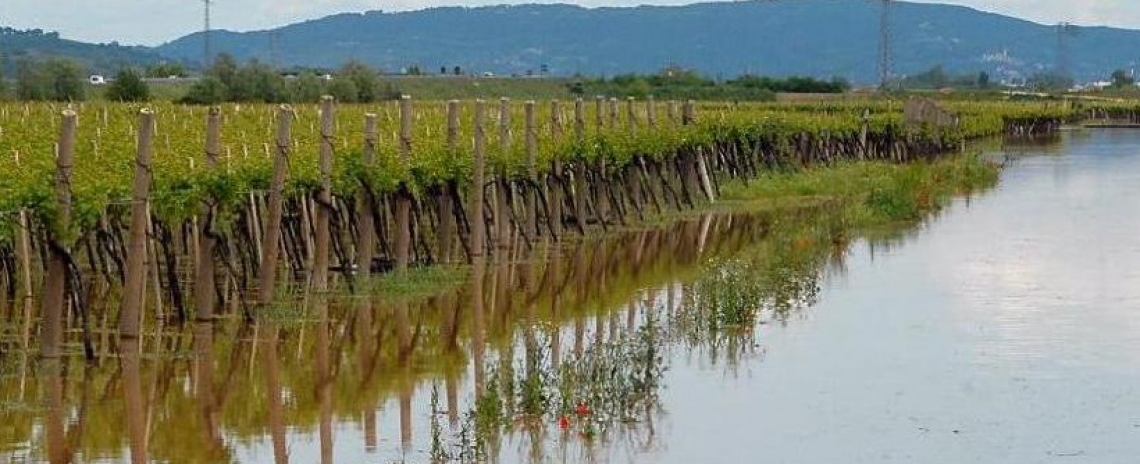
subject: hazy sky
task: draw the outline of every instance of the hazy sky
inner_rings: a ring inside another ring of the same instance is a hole
[[[156,45],[202,28],[202,0],[0,0],[0,25],[22,28],[36,28],[59,31],[64,37],[93,42],[117,41],[124,44]],[[381,9],[386,11],[411,10],[444,5],[479,5],[503,3],[533,3],[533,0],[445,0],[445,4],[417,0],[213,0],[213,27],[217,29],[244,30],[262,29],[341,12],[353,12]],[[1133,0],[916,0],[928,3],[954,3],[1046,23],[1069,21],[1080,24],[1107,25],[1140,29],[1140,2]],[[621,6],[645,3],[660,4],[686,4],[692,0],[564,0],[586,6]]]

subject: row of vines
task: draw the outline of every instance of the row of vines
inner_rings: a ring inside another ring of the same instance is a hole
[[[119,329],[134,336],[144,315],[126,305],[149,305],[158,319],[210,319],[226,312],[254,318],[253,302],[267,306],[282,295],[273,287],[281,268],[284,282],[323,291],[333,282],[354,289],[368,285],[367,274],[436,263],[470,262],[496,250],[526,250],[539,241],[635,223],[652,216],[716,200],[721,184],[770,172],[852,160],[911,161],[958,149],[969,138],[1052,129],[1075,114],[1071,106],[1055,104],[975,103],[956,107],[962,122],[954,128],[904,127],[898,102],[882,101],[806,104],[680,103],[607,99],[567,102],[415,102],[408,98],[385,105],[338,105],[328,99],[316,106],[230,105],[218,108],[159,105],[144,108],[127,104],[0,104],[0,224],[0,288],[8,320],[34,319],[32,301],[42,299],[43,325],[61,324],[90,336],[91,322],[113,311],[107,302],[123,301]],[[45,356],[59,355],[58,347],[44,349]]]

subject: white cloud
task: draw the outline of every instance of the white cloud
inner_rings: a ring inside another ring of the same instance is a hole
[[[199,30],[202,26],[202,0],[4,0],[0,10],[0,24],[22,28],[38,28],[58,31],[65,37],[87,41],[153,45]],[[263,29],[342,12],[355,12],[379,9],[390,11],[411,10],[444,5],[420,0],[213,0],[214,28],[241,30]],[[954,3],[1049,24],[1066,21],[1082,24],[1100,24],[1140,29],[1140,4],[1134,0],[979,0],[916,0],[926,3]],[[586,6],[630,6],[643,3],[662,4],[691,3],[687,0],[578,0],[571,2]],[[500,3],[504,0],[448,0],[447,4],[472,6]],[[506,0],[510,3],[525,3],[517,0]]]

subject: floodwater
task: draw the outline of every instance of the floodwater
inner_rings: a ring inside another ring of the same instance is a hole
[[[248,327],[236,321],[147,332],[136,347],[99,344],[100,363],[87,367],[78,356],[59,362],[35,361],[10,350],[0,361],[0,456],[12,462],[429,462],[433,461],[736,463],[984,462],[1133,462],[1140,453],[1140,187],[1140,131],[1104,130],[1066,133],[1059,144],[1006,149],[1017,156],[995,190],[960,199],[921,224],[861,237],[838,233],[833,211],[811,210],[771,215],[711,216],[570,247],[537,246],[544,259],[499,261],[475,269],[468,285],[426,301],[402,302],[343,296],[305,301],[304,309]]]

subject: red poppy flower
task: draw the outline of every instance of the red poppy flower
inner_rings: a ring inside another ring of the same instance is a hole
[[[575,409],[575,413],[579,416],[588,416],[591,414],[591,410],[585,402],[580,402]]]
[[[570,426],[570,421],[568,417],[564,415],[559,418],[558,423],[560,429],[563,430],[567,430]]]

